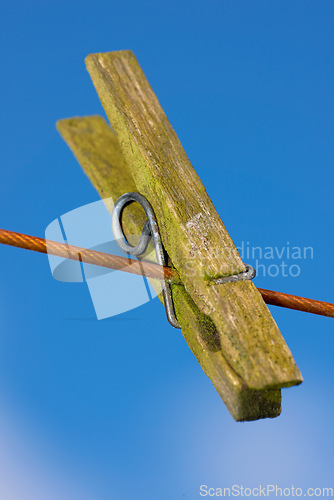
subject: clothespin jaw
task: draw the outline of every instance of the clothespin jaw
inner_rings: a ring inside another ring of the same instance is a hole
[[[117,198],[127,192],[136,191],[145,196],[154,210],[164,247],[170,260],[182,279],[182,284],[172,284],[172,293],[176,314],[186,341],[202,367],[213,383],[235,420],[248,420],[278,416],[281,410],[280,388],[300,384],[302,377],[284,340],[267,307],[252,282],[243,281],[215,284],[215,279],[245,271],[245,267],[227,231],[183,149],[134,55],[129,51],[89,55],[86,60],[87,67],[113,130],[99,116],[69,119],[58,122],[58,129],[101,196]],[[127,234],[140,234],[144,223],[143,214],[134,203],[132,214],[126,213],[123,223]]]

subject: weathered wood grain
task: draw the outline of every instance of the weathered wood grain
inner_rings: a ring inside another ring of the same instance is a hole
[[[102,199],[111,198],[115,201],[123,194],[127,191],[136,191],[136,186],[131,176],[116,138],[107,124],[101,116],[91,116],[87,118],[71,118],[57,121],[57,129],[68,144],[88,177],[98,192]],[[124,210],[124,221],[128,230],[128,235],[131,243],[135,244],[131,239],[132,234],[136,237],[146,221],[146,216],[144,211],[139,204],[132,204],[131,210]]]
[[[279,416],[281,409],[281,395],[279,389],[258,391],[249,389],[225,359],[214,324],[210,318],[202,314],[183,286],[173,286],[173,297],[177,315],[181,324],[183,336],[206,374],[211,380],[233,417],[239,421]],[[122,155],[118,142],[110,128],[102,118],[97,116],[74,118],[60,120],[57,124],[57,128],[97,190],[101,197],[111,197],[116,200],[123,192],[136,191],[136,186]],[[137,205],[133,204],[123,221],[127,234],[140,234],[144,222],[142,212],[135,210]]]
[[[139,191],[147,198],[155,210],[164,246],[173,264],[179,273],[187,291],[199,309],[213,321],[225,359],[235,373],[239,375],[248,388],[258,390],[285,387],[300,383],[302,378],[293,358],[268,309],[252,282],[242,282],[213,285],[211,280],[218,276],[234,274],[244,270],[244,266],[231,239],[180,143],[135,57],[131,51],[121,51],[102,54],[91,54],[86,59],[86,65],[121,148],[125,160]]]

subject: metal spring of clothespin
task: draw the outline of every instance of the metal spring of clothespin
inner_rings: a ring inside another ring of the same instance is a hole
[[[112,211],[111,222],[112,230],[116,241],[120,249],[124,251],[125,253],[139,257],[145,253],[152,238],[156,255],[157,263],[162,266],[166,265],[164,252],[158,227],[154,212],[148,200],[141,194],[134,192],[129,192],[121,196],[116,202]],[[144,210],[147,217],[138,245],[134,246],[128,243],[124,234],[121,221],[123,209],[132,202],[138,202]],[[176,318],[172,297],[170,284],[162,281],[162,291],[164,303],[166,311],[167,319],[174,328],[182,328]]]
[[[162,266],[166,266],[164,251],[160,235],[158,226],[153,209],[147,199],[141,194],[134,192],[130,192],[124,194],[115,202],[111,218],[111,223],[112,229],[116,242],[121,250],[130,255],[139,257],[145,253],[152,238],[156,255],[157,263]],[[144,210],[147,217],[140,239],[137,245],[133,246],[127,242],[122,227],[122,213],[125,206],[133,202],[138,202]],[[168,322],[175,328],[181,329],[181,327],[176,317],[175,312],[170,284],[166,282],[162,282],[162,292]],[[256,273],[252,266],[245,263],[246,271],[238,274],[217,278],[213,280],[213,284],[220,284],[242,280],[253,279]]]

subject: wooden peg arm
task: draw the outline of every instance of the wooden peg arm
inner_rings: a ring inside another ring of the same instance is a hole
[[[279,416],[281,409],[281,398],[280,389],[255,390],[248,388],[242,379],[231,367],[225,358],[219,342],[219,338],[213,321],[200,311],[183,286],[174,287],[173,296],[177,315],[182,325],[182,333],[189,346],[206,374],[211,380],[235,420],[240,421]],[[57,128],[75,155],[82,167],[102,198],[109,197],[116,199],[125,192],[138,190],[125,162],[117,140],[110,128],[102,118],[97,116],[74,118],[60,120],[57,124]],[[129,234],[140,233],[144,223],[143,216],[134,203],[124,220],[125,231]]]

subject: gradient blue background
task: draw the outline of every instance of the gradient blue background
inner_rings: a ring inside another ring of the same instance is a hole
[[[159,2],[15,1],[2,1],[0,15],[1,59],[1,166],[0,227],[42,236],[47,225],[61,214],[99,198],[54,127],[57,119],[77,115],[104,113],[83,62],[87,53],[126,49],[133,49],[188,154],[236,244],[249,241],[251,245],[297,245],[314,247],[314,259],[304,260],[299,278],[257,278],[256,285],[334,302],[333,285],[333,94],[334,4],[330,1],[226,1]],[[301,386],[283,391],[283,414],[277,419],[240,424],[233,421],[209,380],[204,375],[179,332],[167,325],[162,306],[156,301],[115,318],[97,322],[86,286],[53,281],[46,257],[18,249],[0,247],[0,498],[6,500],[157,500],[198,499],[200,484],[223,488],[237,483],[249,487],[268,483],[286,487],[333,487],[333,380],[334,320],[272,307],[272,312],[306,380]]]

